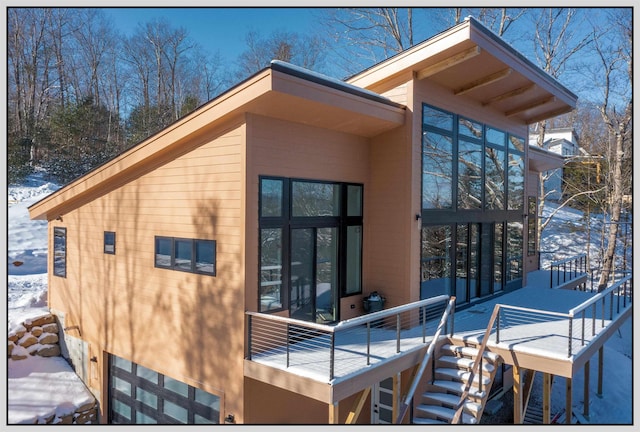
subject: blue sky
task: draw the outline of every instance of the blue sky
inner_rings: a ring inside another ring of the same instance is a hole
[[[118,31],[124,34],[129,35],[134,32],[139,23],[145,23],[154,19],[164,17],[175,27],[185,27],[189,32],[190,36],[204,48],[212,53],[219,51],[222,57],[227,60],[232,61],[245,49],[245,35],[252,30],[259,31],[264,37],[276,30],[290,31],[302,33],[318,24],[315,15],[321,11],[317,8],[265,8],[241,7],[235,8],[221,7],[199,8],[186,7],[182,8],[105,8],[107,15],[112,17]]]

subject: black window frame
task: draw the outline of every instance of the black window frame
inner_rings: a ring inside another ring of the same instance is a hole
[[[154,268],[165,269],[184,272],[212,276],[217,276],[217,244],[216,240],[208,239],[198,239],[177,237],[159,236],[154,236]],[[198,242],[211,242],[213,247],[212,272],[197,270],[197,262],[196,258],[197,254],[197,246]],[[186,268],[182,265],[176,264],[176,242],[190,242],[191,250],[190,267]],[[170,241],[170,265],[163,265],[158,262],[158,240],[165,240]]]
[[[290,282],[290,265],[291,241],[290,237],[291,229],[309,226],[333,226],[338,228],[338,272],[339,298],[362,295],[363,291],[362,281],[364,241],[364,183],[346,182],[287,177],[260,175],[258,179],[258,237],[264,229],[281,229],[282,252],[281,257],[281,287],[280,298],[281,308],[261,310],[261,293],[260,289],[261,273],[261,260],[262,254],[260,240],[258,246],[258,293],[258,311],[265,313],[279,312],[289,310]],[[293,216],[293,182],[316,183],[338,185],[340,197],[338,205],[340,214],[336,216]],[[359,291],[346,293],[347,278],[346,266],[347,260],[347,235],[348,227],[361,226],[359,280],[361,284]],[[262,188],[263,180],[282,181],[282,208],[279,216],[262,216],[263,200]],[[360,215],[349,215],[348,208],[349,186],[356,186],[360,188]]]
[[[53,275],[56,276],[66,278],[67,276],[67,231],[66,227],[53,227],[53,255],[52,259]],[[62,237],[62,257],[58,256],[58,249],[59,243],[56,241],[57,233],[61,239]],[[60,265],[62,265],[62,269],[60,269]]]
[[[116,253],[116,232],[112,231],[104,231],[104,235],[103,250],[104,254],[108,254],[115,255]],[[112,244],[108,239],[108,237],[112,237]],[[108,246],[112,246],[113,250],[108,250]]]

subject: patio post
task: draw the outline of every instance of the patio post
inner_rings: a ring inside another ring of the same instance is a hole
[[[566,416],[565,421],[566,424],[571,424],[572,419],[573,415],[572,410],[572,377],[566,377],[566,407],[565,412]]]
[[[335,402],[333,402],[329,404],[329,411],[328,415],[329,419],[328,424],[339,424],[339,401]]]
[[[543,424],[551,424],[551,398],[552,374],[548,373],[543,373]]]
[[[586,361],[584,368],[584,392],[583,396],[584,404],[583,414],[587,419],[589,416],[589,395],[590,365],[590,361]]]
[[[601,346],[599,350],[598,367],[598,382],[597,395],[601,397],[602,397],[603,393],[603,377],[604,357],[604,353],[603,348],[605,347]]]
[[[513,372],[513,394],[514,400],[513,407],[514,411],[513,416],[514,420],[514,424],[523,424],[524,419],[523,412],[523,386],[521,373],[524,370],[517,365],[515,363],[512,368]]]

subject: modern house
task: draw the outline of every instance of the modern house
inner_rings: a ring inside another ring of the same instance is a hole
[[[526,146],[529,124],[573,110],[577,97],[472,17],[460,24],[342,82],[278,61],[117,157],[29,207],[30,217],[49,221],[49,306],[62,324],[68,358],[100,402],[102,423],[365,423],[446,421],[451,406],[465,400],[461,421],[477,422],[494,382],[516,388],[516,422],[523,420],[529,369],[571,378],[630,312],[626,296],[620,313],[599,320],[601,306],[582,314],[582,328],[594,329],[581,337],[550,329],[575,319],[560,310],[570,296],[576,306],[591,299],[587,292],[549,288],[548,278],[538,283],[537,246],[530,244],[530,199],[536,200],[536,172],[559,166],[555,158]],[[507,312],[518,313],[529,301],[555,309],[522,332],[504,322]],[[498,299],[519,305],[492,318],[490,304]],[[465,388],[456,383],[470,374],[455,367],[485,371]],[[555,270],[575,281],[583,272],[577,268]],[[512,339],[528,334],[527,344],[519,345]],[[364,310],[384,298],[384,307]],[[483,334],[495,324],[498,332]]]
[[[573,128],[568,127],[566,128],[555,128],[545,131],[542,148],[548,151],[562,156],[566,162],[571,161],[580,161],[582,160],[591,161],[590,154],[581,147],[576,133]],[[561,201],[563,193],[563,184],[564,172],[563,168],[556,168],[545,173],[544,183],[545,199],[555,201]],[[538,142],[539,134],[535,132],[529,134],[529,146],[539,146]]]

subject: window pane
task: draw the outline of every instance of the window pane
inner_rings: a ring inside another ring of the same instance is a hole
[[[508,209],[513,210],[522,209],[524,205],[524,159],[519,155],[509,153],[508,184]]]
[[[172,391],[187,398],[188,395],[188,385],[182,382],[176,380],[166,376],[164,378],[164,388]]]
[[[493,274],[494,292],[500,291],[502,289],[503,273],[503,223],[496,223],[494,233],[494,270]]]
[[[509,148],[520,152],[524,152],[524,140],[521,138],[511,135],[509,135]]]
[[[136,375],[154,384],[158,384],[158,373],[145,367],[138,365],[137,364],[136,371]]]
[[[283,181],[274,179],[261,179],[261,200],[260,217],[278,217],[282,216],[283,198]]]
[[[468,262],[468,226],[464,224],[457,225],[456,248],[456,298],[459,303],[467,302],[469,299],[467,295]]]
[[[465,118],[459,117],[459,125],[458,129],[461,136],[464,136],[477,139],[482,139],[483,135],[482,124],[473,121]]]
[[[200,272],[204,272],[212,274],[215,274],[215,241],[209,240],[195,240],[196,254],[196,271]]]
[[[164,414],[175,419],[180,422],[184,424],[188,423],[188,411],[184,408],[165,399],[163,405],[163,410]]]
[[[348,200],[347,205],[348,209],[347,212],[347,216],[362,216],[362,186],[354,185],[348,185]]]
[[[136,412],[136,424],[157,424],[157,420],[151,417],[140,412]]]
[[[114,254],[115,252],[115,236],[116,238],[115,232],[104,232],[104,253],[110,254]]]
[[[505,151],[499,150],[489,147],[485,147],[485,183],[484,187],[485,193],[485,209],[501,210],[505,209],[504,193],[505,183],[505,172],[504,168],[505,162]]]
[[[192,256],[192,240],[177,240],[176,238],[175,242],[175,267],[181,269],[187,270],[191,270]]]
[[[260,260],[260,311],[268,311],[282,308],[282,228],[260,229],[260,251],[261,255]]]
[[[423,108],[423,121],[425,125],[436,127],[449,131],[453,131],[453,115],[430,106],[424,105]]]
[[[313,260],[314,252],[314,230],[311,228],[291,229],[291,278],[290,301],[290,314],[292,318],[315,321],[315,317],[312,310],[313,304],[312,292],[314,285],[314,264]]]
[[[158,400],[157,395],[151,393],[137,386],[136,391],[136,399],[142,403],[152,408],[157,409],[157,402]]]
[[[535,255],[537,247],[537,198],[534,196],[529,196],[528,199],[528,230],[527,255]]]
[[[482,178],[482,146],[480,145],[460,140],[458,155],[459,159],[458,168],[458,209],[477,209],[481,208]]]
[[[171,267],[171,261],[172,239],[166,238],[156,237],[155,252],[155,265],[162,267]]]
[[[506,135],[504,132],[488,127],[487,126],[486,133],[486,139],[487,143],[504,148]]]
[[[211,420],[201,416],[197,414],[194,414],[194,424],[216,424],[218,423]]]
[[[132,363],[129,361],[125,359],[116,356],[112,356],[113,360],[113,364],[119,369],[120,369],[124,370],[128,372],[132,372]]]
[[[195,391],[195,401],[202,404],[212,408],[217,411],[219,411],[220,397],[216,395],[206,392],[200,389],[196,388]]]
[[[113,377],[113,386],[116,390],[120,391],[128,396],[132,396],[132,390],[131,383],[128,382],[118,377]]]
[[[425,132],[423,135],[423,146],[422,150],[423,154],[422,199],[422,205],[423,209],[448,209],[452,208],[452,171],[453,165],[452,142],[451,138],[446,136],[431,132]]]
[[[332,322],[337,320],[337,309],[336,300],[339,298],[337,294],[338,286],[338,228],[318,228],[316,235],[316,295],[315,299],[316,305],[316,322],[323,323]]]
[[[321,216],[340,216],[340,185],[329,183],[318,183],[294,181],[292,188],[292,212],[294,217]]]
[[[362,226],[349,226],[347,229],[347,251],[346,286],[346,294],[360,293],[362,290],[361,272],[362,252]]]
[[[131,407],[122,402],[118,400],[112,399],[113,411],[118,414],[124,417],[128,420],[131,421]]]
[[[66,228],[54,227],[54,254],[53,261],[54,275],[64,277],[66,277]]]
[[[451,264],[450,260],[451,242],[451,227],[448,225],[440,226],[426,226],[422,228],[421,277],[421,299],[432,297],[443,294],[450,295],[451,279]]]
[[[507,281],[518,279],[522,277],[523,251],[523,224],[520,222],[508,222],[507,227]]]

